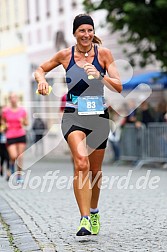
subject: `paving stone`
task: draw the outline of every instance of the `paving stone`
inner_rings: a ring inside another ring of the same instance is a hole
[[[8,240],[7,232],[4,228],[1,222],[0,223],[0,252],[14,252],[14,250],[10,245],[9,238]]]
[[[16,212],[12,209],[11,208],[9,204],[0,196],[0,199],[2,203],[1,208],[1,215],[3,220],[9,227],[9,231],[11,235],[13,238],[13,247],[9,245],[9,241],[7,235],[7,234],[4,230],[2,225],[0,225],[0,249],[1,247],[2,251],[9,252],[14,252],[15,247],[16,247],[22,252],[42,251],[41,250],[35,241],[32,237],[30,232],[25,224]],[[2,240],[1,238],[2,236],[3,238]]]

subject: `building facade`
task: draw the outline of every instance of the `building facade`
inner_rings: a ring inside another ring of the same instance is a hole
[[[26,98],[27,93],[29,93],[28,68],[28,60],[26,52],[26,46],[22,32],[24,28],[25,24],[25,19],[24,21],[25,13],[24,2],[21,0],[12,0],[8,1],[2,0],[0,2],[1,9],[0,7],[0,85],[1,101],[2,105],[7,103],[7,97],[9,92],[16,91],[20,96],[21,101]]]

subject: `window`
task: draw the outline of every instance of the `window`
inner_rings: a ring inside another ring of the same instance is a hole
[[[33,44],[32,43],[32,39],[31,32],[28,32],[27,36],[28,44],[29,45]]]
[[[52,38],[52,28],[50,24],[46,29],[47,39],[49,42]]]
[[[35,4],[36,14],[36,21],[39,21],[40,17],[39,16],[39,11],[40,11],[39,7],[40,9],[39,4],[39,0],[35,0]]]
[[[2,81],[6,81],[7,79],[7,71],[6,66],[3,65],[2,68]]]
[[[66,43],[64,32],[62,30],[58,30],[56,34],[55,41],[55,45],[57,49],[58,50],[59,50],[68,46],[67,41]]]
[[[6,7],[5,5],[6,13],[6,18],[5,16],[6,21],[6,29],[9,30],[9,25],[10,27],[9,23],[10,25],[10,13],[9,12],[10,8],[9,4],[9,0],[6,0],[5,3]]]
[[[46,0],[46,16],[49,17],[50,17],[50,0]]]
[[[72,0],[72,8],[76,8],[77,6],[77,4],[75,0]]]
[[[37,43],[41,43],[41,30],[39,28],[37,31]]]
[[[19,11],[19,5],[18,0],[15,0],[14,8],[15,18],[15,27],[18,27],[19,23],[18,25]]]
[[[3,15],[3,10],[4,9],[0,8],[0,32],[4,31],[3,30],[3,17],[2,19]]]
[[[59,9],[59,13],[63,13],[64,12],[63,1],[64,0],[59,0],[59,5],[58,3]]]
[[[9,30],[10,22],[9,4],[9,0],[5,0],[4,2],[3,0],[3,5],[1,2],[2,7],[1,5],[0,12],[0,31],[2,32],[4,30]]]
[[[29,4],[29,0],[26,0],[26,23],[29,24],[30,22],[30,9],[28,8],[30,8]]]

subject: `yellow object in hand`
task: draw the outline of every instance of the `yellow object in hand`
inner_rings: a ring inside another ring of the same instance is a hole
[[[52,86],[49,86],[49,92],[45,95],[49,95],[50,94],[52,90]],[[38,88],[36,91],[36,95],[37,93],[39,96]]]
[[[88,79],[90,80],[94,79],[94,76],[90,75],[88,75]]]
[[[88,75],[88,79],[90,80],[94,79],[94,76],[92,75]],[[91,64],[86,64],[88,63],[84,64],[83,68],[85,69],[86,67],[90,65]]]

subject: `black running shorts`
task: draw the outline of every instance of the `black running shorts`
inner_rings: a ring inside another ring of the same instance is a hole
[[[95,149],[105,149],[107,144],[107,141],[109,133],[109,118],[108,109],[104,110],[104,114],[98,115],[78,115],[78,110],[74,108],[68,108],[66,107],[63,114],[62,123],[61,128],[62,126],[62,132],[66,141],[68,141],[68,135],[72,132],[78,130],[79,130],[85,133],[86,137],[86,142],[89,147]]]
[[[14,138],[7,138],[7,146],[12,144],[21,143],[26,143],[26,136],[25,135],[20,137]]]

